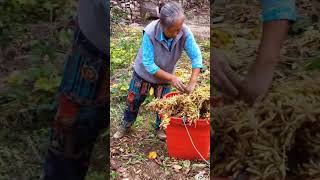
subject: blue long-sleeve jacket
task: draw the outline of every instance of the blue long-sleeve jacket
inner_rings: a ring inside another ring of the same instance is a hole
[[[160,69],[155,63],[154,60],[154,48],[151,41],[148,36],[145,34],[143,35],[142,44],[143,64],[145,68],[149,73],[154,74]],[[191,31],[189,29],[184,48],[188,56],[191,60],[192,66],[192,68],[201,68],[202,66],[202,57],[200,49],[195,40],[193,35]],[[170,50],[173,40],[174,39],[169,39],[167,40],[164,36],[163,31],[160,35],[160,40],[165,42],[169,48]]]
[[[265,22],[276,20],[284,19],[292,21],[295,21],[297,14],[296,16],[295,0],[261,0],[260,2],[262,10],[262,20]]]

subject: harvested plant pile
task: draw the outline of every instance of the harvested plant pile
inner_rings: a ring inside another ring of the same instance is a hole
[[[251,179],[283,179],[290,175],[304,179],[315,179],[320,177],[320,80],[304,80],[284,83],[273,89],[263,101],[251,107],[249,107],[241,101],[234,104],[221,107],[213,108],[213,115],[214,119],[212,124],[214,131],[213,142],[216,142],[213,150],[211,171],[214,175],[235,176],[241,171],[245,171],[250,174]]]
[[[187,117],[190,124],[194,123],[200,118],[209,118],[210,98],[210,86],[203,86],[205,87],[200,87],[196,89],[190,94],[181,94],[168,98],[156,99],[147,105],[147,108],[152,111],[157,112],[164,116],[161,126],[166,128],[169,123],[171,117]]]

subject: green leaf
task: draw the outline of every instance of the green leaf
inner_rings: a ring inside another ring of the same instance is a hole
[[[18,85],[22,85],[25,79],[25,77],[22,73],[18,71],[13,71],[15,72],[12,72],[9,76],[6,81],[7,81],[9,85],[14,86]]]
[[[119,177],[118,176],[117,172],[112,170],[110,173],[111,178],[115,179],[115,178]]]
[[[53,87],[52,83],[47,79],[49,78],[42,77],[40,78],[35,82],[34,86],[34,90],[42,90],[50,92],[53,92]]]
[[[308,63],[306,67],[307,67],[307,70],[320,70],[320,57],[318,57],[316,58],[310,61],[312,62]]]
[[[71,45],[71,41],[72,33],[70,31],[66,30],[61,30],[58,34],[58,41],[61,46],[65,47],[69,47]]]
[[[54,87],[58,87],[60,85],[62,78],[61,76],[55,76],[57,77],[53,78],[52,83]]]

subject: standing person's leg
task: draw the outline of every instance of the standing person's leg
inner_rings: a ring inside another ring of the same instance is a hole
[[[163,98],[164,95],[168,94],[171,90],[170,86],[168,85],[156,85],[155,87],[154,96],[157,98]],[[163,140],[167,137],[166,136],[163,130],[161,128],[160,130],[161,119],[158,113],[157,112],[156,119],[156,127],[155,127],[157,134],[158,138]]]
[[[129,88],[126,100],[126,110],[125,108],[123,119],[120,125],[118,131],[112,136],[117,139],[121,138],[124,136],[135,121],[137,117],[139,109],[141,105],[144,101],[146,98],[151,86],[151,84],[140,77],[134,72],[132,78],[130,82]]]
[[[49,149],[46,156],[44,180],[57,180],[55,179],[67,180],[71,179],[78,180],[84,180],[88,170],[90,158],[94,145],[98,136],[100,131],[106,128],[106,111],[104,106],[91,107],[93,106],[85,106],[71,105],[72,102],[65,97],[61,97],[59,108],[58,110],[72,108],[76,106],[77,110],[73,117],[74,121],[73,122],[66,112],[57,112],[57,118],[64,119],[69,125],[64,124],[63,129],[56,126],[52,127],[52,132]],[[69,101],[67,102],[61,102],[63,101]]]
[[[71,144],[66,142],[70,141],[71,133],[71,127],[74,122],[79,111],[79,105],[71,101],[65,96],[60,96],[58,100],[58,110],[57,112],[51,128],[50,142],[47,153],[45,159],[44,171],[44,175],[43,179],[46,180],[62,179],[63,180],[68,178],[68,169],[65,168],[65,164],[70,168],[72,161],[68,160],[67,155],[69,151],[68,144]],[[75,178],[77,177],[72,177]]]
[[[107,113],[108,111],[106,105],[108,94],[106,80],[107,59],[106,55],[100,52],[86,39],[78,28],[75,32],[75,38],[72,51],[68,57],[65,65],[64,72],[58,95],[58,110],[55,118],[52,124],[50,142],[47,154],[45,159],[44,180],[82,180],[84,179],[88,169],[91,152],[99,132],[108,127]]]

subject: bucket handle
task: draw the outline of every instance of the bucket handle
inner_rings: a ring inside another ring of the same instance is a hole
[[[187,127],[186,123],[187,119],[185,115],[182,119],[182,121],[184,125],[187,132],[189,138],[194,148],[199,155],[202,159],[203,160],[204,160],[206,164],[210,167],[210,163],[205,159],[199,151],[194,144],[194,143]]]

